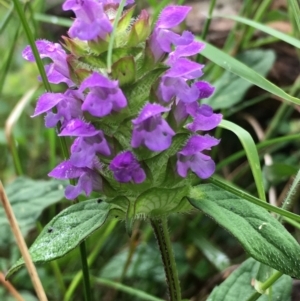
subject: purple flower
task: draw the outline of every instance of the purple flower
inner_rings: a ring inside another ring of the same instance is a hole
[[[193,41],[194,37],[190,32],[184,31],[182,35],[177,34],[171,31],[170,29],[178,25],[184,20],[191,9],[191,7],[183,6],[176,6],[174,5],[165,7],[161,13],[157,23],[156,23],[154,31],[150,38],[150,48],[153,54],[156,62],[165,54],[172,51],[171,45],[185,45],[189,44]]]
[[[63,10],[73,10],[76,16],[76,18],[68,33],[71,38],[78,38],[81,40],[92,40],[98,38],[105,39],[108,33],[112,32],[112,25],[110,21],[105,13],[103,8],[103,4],[98,1],[92,0],[67,0],[63,5]]]
[[[132,180],[136,183],[141,183],[146,179],[146,175],[144,171],[140,166],[140,165],[134,156],[131,151],[125,151],[125,152],[118,154],[111,162],[109,166],[110,170],[113,171],[115,179],[120,182],[122,183],[126,183]]]
[[[191,103],[199,99],[199,89],[195,83],[190,85],[186,81],[202,76],[203,72],[202,71],[203,65],[196,63],[184,58],[178,58],[175,62],[171,68],[164,74],[159,85],[157,93],[160,99],[165,102],[170,102],[173,97],[177,97],[184,102]]]
[[[195,101],[191,103],[186,103],[178,99],[175,100],[175,104],[173,107],[173,111],[174,117],[176,121],[177,125],[181,125],[189,116],[194,116],[196,113],[199,106],[198,102],[196,101]]]
[[[186,177],[189,169],[196,173],[199,178],[205,179],[210,177],[214,173],[215,169],[215,164],[211,157],[202,153],[202,151],[206,150],[210,150],[211,148],[219,143],[219,140],[215,138],[208,135],[203,136],[197,135],[191,137],[188,141],[185,146],[177,155],[177,170],[178,174],[182,177]]]
[[[205,48],[205,44],[201,42],[193,40],[190,44],[184,45],[178,45],[173,52],[170,53],[168,58],[167,63],[168,65],[172,66],[172,64],[176,62],[176,60],[183,57],[187,57],[195,55],[202,51]]]
[[[50,58],[53,62],[53,63],[45,66],[46,74],[48,79],[50,83],[59,84],[57,83],[65,82],[69,87],[74,85],[70,79],[70,75],[68,66],[67,61],[67,54],[63,49],[60,44],[51,42],[46,40],[39,40],[35,43],[41,58]],[[29,45],[25,47],[22,53],[23,58],[34,63],[35,59],[31,48]]]
[[[180,99],[176,99],[175,104],[173,111],[174,116],[177,123],[179,125],[186,120],[188,116],[192,116],[194,118],[194,122],[187,125],[187,128],[192,131],[203,130],[210,130],[216,127],[220,122],[222,118],[222,114],[214,114],[212,108],[207,105],[203,105],[199,106],[198,102],[196,101],[190,103],[181,101]],[[195,85],[199,92],[198,99],[206,98],[211,96],[214,91],[214,87],[207,82],[203,81],[195,82]]]
[[[112,4],[120,4],[121,0],[101,0],[101,3],[105,4],[103,5]],[[127,0],[125,4],[125,6],[129,5],[134,4],[134,0]]]
[[[95,135],[99,132],[92,124],[84,122],[83,120],[79,119],[73,119],[68,122],[68,123],[64,128],[59,135],[60,136],[73,136],[86,137],[90,137]]]
[[[194,132],[201,130],[202,131],[208,131],[218,126],[222,119],[222,114],[218,114],[214,113],[212,109],[209,105],[204,104],[197,108],[197,109],[195,113],[194,114],[194,119],[192,123],[187,124],[186,128]]]
[[[199,97],[197,98],[201,99],[210,97],[213,93],[215,89],[211,84],[205,81],[199,81],[195,83],[195,84],[199,91]]]
[[[88,168],[81,168],[73,166],[70,161],[63,161],[48,174],[48,176],[53,177],[59,179],[70,179],[79,178],[77,183],[75,186],[71,185],[67,185],[65,192],[65,197],[70,200],[75,199],[83,190],[87,196],[91,194],[92,191],[102,191],[102,181],[101,177],[98,172],[92,169]]]
[[[111,154],[108,144],[104,136],[102,131],[99,130],[97,134],[93,136],[89,137],[78,137],[73,143],[71,147],[71,154],[70,161],[74,166],[79,167],[87,167],[92,168],[94,159],[97,154],[101,154],[107,156]]]
[[[51,171],[48,175],[55,178],[64,180],[68,179],[72,179],[80,177],[84,172],[85,171],[81,168],[76,167],[72,165],[70,161],[63,161]]]
[[[96,72],[93,73],[93,74],[83,81],[80,87],[80,91],[83,91],[88,88],[90,90],[86,97],[84,102],[82,106],[82,110],[87,111],[92,115],[98,117],[102,117],[108,115],[113,111],[119,111],[123,108],[127,106],[127,101],[121,89],[119,88],[117,80],[111,80]]]
[[[74,136],[78,137],[73,143],[71,147],[71,153],[70,162],[73,166],[78,167],[88,167],[92,168],[94,163],[93,161],[97,153],[107,156],[111,153],[107,142],[101,130],[97,130],[92,124],[87,123],[80,119],[73,119],[67,124],[59,135],[60,136]]]
[[[52,93],[48,92],[43,94],[38,100],[34,113],[31,117],[37,116],[43,113],[47,113],[45,119],[45,124],[47,128],[55,127],[58,122],[61,122],[63,127],[71,120],[76,117],[77,118],[81,118],[83,115],[81,108],[83,96],[83,94],[75,90],[68,90],[64,93]],[[56,106],[56,113],[53,113],[52,110]]]
[[[175,133],[165,120],[162,118],[161,114],[170,110],[169,109],[157,104],[153,104],[147,103],[144,107],[139,115],[136,119],[132,120],[134,127],[132,137],[131,146],[135,148],[139,147],[140,145],[144,145],[148,148],[153,151],[162,151],[170,147],[172,141],[172,137]]]

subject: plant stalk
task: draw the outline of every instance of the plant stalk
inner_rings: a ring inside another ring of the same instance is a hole
[[[159,219],[151,219],[151,224],[155,234],[160,251],[164,267],[168,288],[170,299],[170,301],[181,301],[181,292],[177,269],[173,251],[172,248],[167,223],[167,218],[166,217]]]

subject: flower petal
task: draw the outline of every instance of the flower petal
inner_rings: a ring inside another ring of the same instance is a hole
[[[57,105],[61,100],[65,98],[64,94],[60,93],[53,93],[47,92],[43,94],[42,94],[38,100],[35,110],[34,114],[30,117],[34,117],[46,112],[47,112]]]
[[[80,177],[84,172],[82,168],[78,168],[72,165],[70,161],[63,161],[57,166],[49,173],[48,172],[48,176],[53,177],[59,179],[71,179]]]
[[[157,28],[165,28],[169,29],[174,27],[178,25],[184,20],[191,9],[191,7],[187,6],[182,6],[171,5],[167,6],[162,10],[156,25]]]
[[[93,136],[99,132],[92,124],[86,123],[83,120],[79,119],[71,119],[67,124],[59,135],[60,136],[71,136],[88,137]]]

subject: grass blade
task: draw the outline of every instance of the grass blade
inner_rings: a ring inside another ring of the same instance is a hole
[[[300,48],[300,41],[297,39],[284,33],[274,29],[270,27],[252,20],[239,16],[235,16],[217,15],[216,17],[226,18],[229,19],[248,25],[252,27],[268,34],[289,44],[295,47]]]
[[[239,139],[242,144],[247,156],[252,173],[255,181],[259,197],[263,200],[266,201],[262,174],[260,166],[260,162],[256,146],[250,134],[245,130],[236,124],[226,120],[222,120],[221,124],[219,126],[223,128],[233,132]]]
[[[300,105],[300,99],[292,96],[288,94],[283,90],[269,81],[265,78],[247,66],[231,56],[215,47],[210,44],[205,42],[207,47],[203,50],[201,54],[216,64],[229,71],[241,77],[259,87],[273,94],[290,102]]]
[[[298,5],[297,0],[289,0],[289,5],[290,3],[292,10],[291,8],[291,12],[292,12],[296,23],[299,31],[300,31],[300,12],[299,3]]]

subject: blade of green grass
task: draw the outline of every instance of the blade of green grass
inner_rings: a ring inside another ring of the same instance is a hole
[[[208,32],[212,17],[212,15],[216,2],[216,0],[212,0],[211,2],[210,0],[210,3],[208,15],[205,22],[204,27],[202,31],[201,39],[205,40],[206,37]]]
[[[298,48],[300,48],[300,40],[297,39],[284,33],[274,29],[270,27],[252,20],[239,16],[218,15],[214,17],[218,17],[230,19],[247,25],[248,25],[252,27],[268,34],[272,36]]]
[[[14,10],[14,6],[12,4],[6,14],[2,20],[2,21],[0,25],[0,35],[6,27],[9,22],[9,21],[12,16]]]
[[[3,65],[1,66],[0,81],[0,94],[1,96],[2,92],[7,75],[13,58],[14,50],[16,46],[17,42],[17,39],[19,35],[20,29],[20,25],[18,25],[14,35],[10,42],[11,44],[12,45],[8,45],[7,57],[6,58],[4,61]]]
[[[265,78],[244,64],[229,55],[206,42],[206,46],[204,50],[203,50],[201,54],[216,64],[229,71],[235,74],[261,88],[273,94],[290,102],[300,105],[300,99],[292,96],[288,94],[283,90],[269,81]],[[205,42],[200,39],[200,41]]]
[[[299,32],[300,30],[300,12],[299,3],[298,5],[297,0],[289,0],[289,4],[290,4],[292,8],[291,11],[293,15],[297,25]]]
[[[105,286],[113,288],[117,290],[123,291],[123,292],[138,298],[138,300],[157,301],[164,301],[161,299],[157,298],[142,291],[125,285],[120,283],[119,283],[106,279],[94,277],[93,280],[97,283],[101,284]]]
[[[239,139],[242,144],[247,156],[249,163],[255,182],[259,197],[266,202],[265,192],[263,184],[263,179],[260,164],[260,162],[256,146],[250,134],[245,130],[236,124],[226,120],[222,120],[219,126],[223,128],[233,132]]]
[[[300,139],[300,134],[292,134],[294,135],[290,135],[276,138],[264,141],[256,145],[257,149],[260,150],[265,148],[271,146],[278,144],[282,146],[283,148],[286,144],[284,143],[286,143]],[[221,161],[217,166],[216,170],[218,171],[219,170],[225,166],[230,164],[235,161],[245,156],[246,154],[245,150],[242,150],[235,153]]]
[[[253,19],[258,22],[261,21],[264,15],[271,4],[272,0],[262,0],[259,5],[256,11]],[[242,48],[248,49],[247,48],[247,46],[253,35],[255,31],[255,29],[250,27],[251,28],[247,28],[243,36],[242,43]]]
[[[41,22],[53,24],[62,26],[70,28],[73,22],[73,21],[66,18],[54,16],[53,15],[49,15],[40,13],[35,13],[34,15],[34,19]]]

